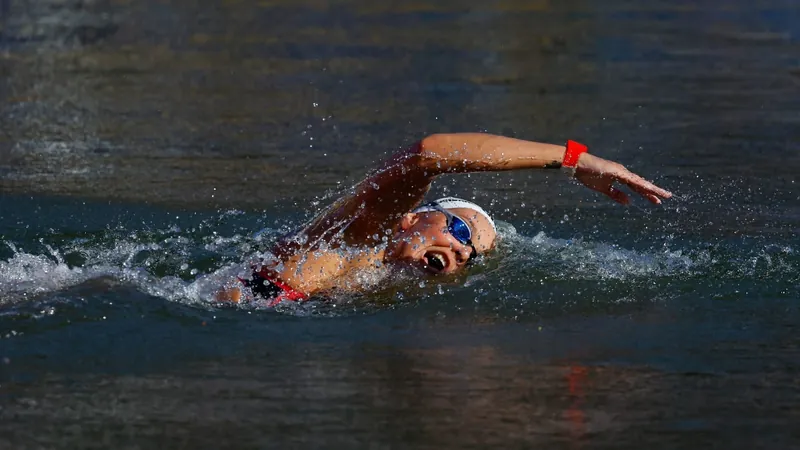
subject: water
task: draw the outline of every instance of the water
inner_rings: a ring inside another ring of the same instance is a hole
[[[0,1],[0,448],[298,447],[525,448],[800,448],[799,326],[800,137],[798,123],[800,68],[800,9],[788,0],[676,3],[672,2],[402,2],[387,6],[372,2]],[[374,293],[272,308],[215,306],[209,295],[281,235],[306,220],[359,179],[382,158],[426,134],[444,131],[487,131],[546,141],[580,140],[677,194],[659,209],[640,201],[624,209],[549,171],[445,177],[431,194],[457,194],[486,205],[502,222],[498,252],[455,282],[394,280]]]

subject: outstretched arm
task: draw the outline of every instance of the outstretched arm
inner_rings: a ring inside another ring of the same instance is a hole
[[[442,173],[490,171],[541,168],[559,168],[564,155],[565,146],[541,143],[482,133],[458,133],[454,134],[434,134],[420,141],[419,146],[422,162],[426,169]]]
[[[424,139],[420,146],[425,165],[434,167],[443,173],[452,172],[495,171],[531,168],[560,168],[565,152],[565,146],[540,143],[492,135],[475,133],[433,135]],[[579,159],[574,176],[587,187],[607,195],[616,201],[625,204],[629,203],[629,198],[625,193],[612,186],[616,182],[624,184],[653,203],[660,204],[662,199],[669,199],[672,194],[634,174],[621,165],[584,152]]]
[[[374,173],[354,187],[352,191],[338,201],[305,228],[309,241],[332,240],[337,234],[349,244],[374,244],[387,234],[393,232],[398,219],[421,202],[433,179],[440,174],[542,168],[559,168],[565,155],[565,146],[540,143],[481,133],[459,133],[455,134],[438,134],[427,137],[405,150],[395,155]],[[624,184],[654,203],[670,197],[671,193],[658,187],[627,170],[620,164],[585,153],[579,157],[575,175],[583,184],[608,196],[620,203],[629,203],[627,195],[612,186],[616,182]]]

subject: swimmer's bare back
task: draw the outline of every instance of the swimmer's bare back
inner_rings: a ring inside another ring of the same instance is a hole
[[[434,227],[420,227],[419,221],[445,220],[440,217],[421,217],[410,212],[421,203],[433,180],[441,174],[530,169],[559,169],[568,158],[578,181],[622,204],[628,204],[630,200],[627,194],[614,185],[624,185],[656,205],[671,197],[671,193],[649,182],[617,163],[592,155],[582,146],[566,150],[564,145],[540,143],[481,133],[434,134],[395,154],[370,175],[294,235],[303,235],[302,239],[283,239],[272,249],[278,260],[268,266],[256,268],[253,273],[305,297],[325,290],[348,285],[346,277],[355,270],[415,257],[401,254],[394,250],[399,240],[409,239],[408,233],[411,229],[418,235],[430,232],[430,245],[439,245],[446,254],[449,247],[454,254],[461,250],[458,242],[452,241],[446,246]],[[488,251],[494,244],[494,236],[479,217],[467,218],[477,237],[475,248],[480,254]],[[239,302],[243,297],[243,285],[234,280],[217,295],[217,300]],[[344,247],[363,249],[358,252],[339,252]]]

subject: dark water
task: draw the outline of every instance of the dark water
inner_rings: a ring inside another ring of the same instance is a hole
[[[800,448],[800,254],[800,197],[796,175],[800,168],[800,6],[789,0],[711,2],[556,1],[326,2],[252,1],[0,0],[0,448],[601,448]],[[619,207],[552,173],[486,174],[443,179],[434,190],[476,199],[504,222],[498,254],[456,284],[402,282],[369,295],[267,309],[214,307],[208,300],[216,285],[244,267],[277,236],[301,223],[391,152],[431,132],[480,130],[545,141],[583,140],[597,154],[618,160],[678,195],[662,207]]]

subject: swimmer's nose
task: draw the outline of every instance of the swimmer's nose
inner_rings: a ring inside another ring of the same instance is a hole
[[[468,261],[472,251],[471,247],[463,244],[459,244],[459,246],[454,249],[456,253],[458,262],[460,263],[464,263]]]

